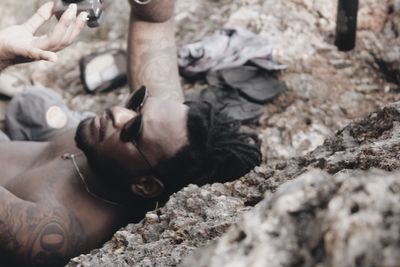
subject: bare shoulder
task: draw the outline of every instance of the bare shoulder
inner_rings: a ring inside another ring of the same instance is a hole
[[[0,209],[0,263],[11,263],[15,266],[63,266],[70,258],[86,251],[88,244],[84,228],[82,224],[76,216],[70,211],[60,206],[49,206],[37,205],[33,203],[24,201],[18,198],[1,188],[0,191],[0,198],[2,202]]]
[[[41,153],[46,146],[44,143],[32,142],[21,142],[13,141],[11,142],[0,142],[0,185],[4,186],[9,179],[14,177],[22,172],[26,170],[32,165],[32,161],[37,159],[39,153]]]

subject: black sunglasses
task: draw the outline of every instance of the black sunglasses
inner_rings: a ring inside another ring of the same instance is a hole
[[[147,88],[144,86],[142,86],[128,97],[125,107],[139,113],[139,115],[127,122],[123,127],[121,131],[120,136],[121,141],[125,143],[130,142],[134,145],[142,157],[148,165],[154,173],[154,169],[152,165],[144,155],[140,149],[139,150],[138,143],[139,139],[142,129],[142,116],[140,112],[146,100],[149,95]]]
[[[133,145],[138,145],[138,141],[142,128],[142,115],[139,113],[144,104],[148,96],[148,92],[147,87],[143,86],[129,96],[127,101],[125,107],[140,114],[126,123],[121,131],[120,138],[122,142],[131,142],[135,144]]]
[[[146,86],[142,86],[137,90],[135,91],[130,94],[126,103],[126,108],[139,112],[140,110],[143,106],[149,94],[147,89]]]

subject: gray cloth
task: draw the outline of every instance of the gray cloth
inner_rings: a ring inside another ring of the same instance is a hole
[[[10,141],[9,137],[2,131],[0,129],[0,142]]]
[[[245,29],[239,28],[223,28],[213,35],[197,42],[185,45],[179,48],[178,53],[178,62],[181,74],[187,77],[195,76],[196,74],[241,66],[248,62],[267,70],[281,70],[286,68],[286,66],[273,61],[272,54],[277,45],[272,40],[272,38],[255,34]]]
[[[14,97],[8,105],[6,115],[6,124],[7,132],[12,140],[46,141],[51,139],[55,136],[63,133],[69,129],[76,127],[81,120],[91,116],[96,116],[91,112],[80,113],[70,111],[59,94],[50,89],[42,87],[32,87],[27,89],[22,93]]]

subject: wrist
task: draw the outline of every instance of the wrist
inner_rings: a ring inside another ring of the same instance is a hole
[[[174,13],[175,0],[153,0],[147,4],[139,4],[134,0],[128,0],[131,5],[131,19],[152,23],[161,23],[169,21],[173,17]],[[140,0],[143,2],[146,0]]]

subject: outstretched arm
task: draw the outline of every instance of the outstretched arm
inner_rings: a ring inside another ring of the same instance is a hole
[[[31,267],[36,266],[49,266],[56,267],[65,265],[71,257],[75,256],[85,251],[86,240],[83,228],[78,219],[71,213],[62,208],[52,208],[42,207],[30,202],[19,199],[4,188],[0,187],[0,266],[18,266],[23,267],[27,266]]]
[[[36,13],[29,19],[21,25],[12,26],[0,31],[0,71],[10,65],[19,63],[23,63],[38,60],[56,61],[57,57],[56,53],[70,45],[75,39],[84,27],[88,13],[84,12],[77,15],[77,5],[70,5],[69,9],[65,12],[51,34],[40,36],[35,36],[40,27],[51,18],[53,14],[54,2],[48,2],[40,7]]]
[[[134,2],[134,0],[129,0],[132,7],[131,13],[128,44],[129,62],[128,66],[130,87],[136,89],[143,85],[147,86],[153,96],[166,97],[174,99],[183,102],[183,94],[178,73],[178,69],[173,16],[175,0],[153,0],[148,4],[144,5],[140,5]]]

